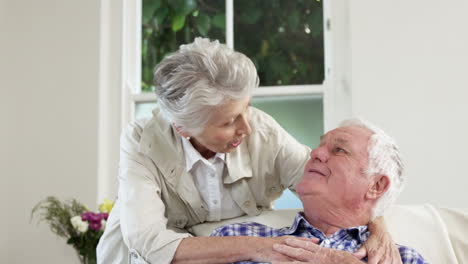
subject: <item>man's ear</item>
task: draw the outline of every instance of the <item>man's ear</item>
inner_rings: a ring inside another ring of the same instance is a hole
[[[192,136],[188,133],[183,131],[182,130],[181,126],[179,126],[174,123],[172,123],[172,125],[175,131],[180,135],[185,138],[188,138]]]
[[[376,200],[379,198],[389,189],[390,185],[390,181],[388,176],[384,175],[378,175],[374,176],[374,182],[373,184],[367,192],[365,197],[369,200]]]

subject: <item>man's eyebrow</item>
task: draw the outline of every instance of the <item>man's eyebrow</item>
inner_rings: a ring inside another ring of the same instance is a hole
[[[343,138],[336,138],[334,141],[337,143],[343,144],[347,144],[349,141]]]

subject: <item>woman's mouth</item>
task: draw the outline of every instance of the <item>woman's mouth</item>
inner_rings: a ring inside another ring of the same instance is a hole
[[[235,148],[239,146],[242,142],[242,140],[240,139],[238,140],[232,141],[230,145],[231,145],[231,147]]]

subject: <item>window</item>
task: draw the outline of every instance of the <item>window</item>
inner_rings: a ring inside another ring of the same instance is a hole
[[[260,88],[254,92],[253,105],[272,115],[286,130],[302,143],[312,147],[317,145],[319,136],[330,127],[349,115],[350,103],[345,70],[347,65],[346,54],[346,3],[342,1],[321,0],[293,0],[289,1],[273,0],[252,1],[246,0],[122,0],[121,6],[109,0],[105,0],[102,9],[113,10],[114,15],[122,12],[121,62],[122,70],[121,116],[117,119],[121,127],[136,118],[150,116],[155,100],[152,84],[152,70],[165,54],[177,50],[180,44],[191,42],[197,35],[219,40],[245,54],[255,62],[260,78]],[[276,208],[288,208],[301,206],[296,197],[289,193],[274,204]],[[110,175],[100,175],[102,179]],[[104,138],[106,132],[101,132]]]

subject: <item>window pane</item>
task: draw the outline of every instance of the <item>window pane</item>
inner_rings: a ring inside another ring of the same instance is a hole
[[[151,118],[152,116],[152,110],[156,107],[156,103],[150,102],[152,103],[136,103],[135,110],[135,120],[147,118]]]
[[[142,7],[142,92],[154,91],[152,83],[153,70],[156,65],[166,55],[177,50],[180,45],[193,42],[194,38],[200,36],[216,39],[223,43],[225,42],[225,1],[221,0],[157,0],[143,0]]]
[[[300,142],[312,148],[318,146],[320,141],[320,137],[323,133],[323,108],[322,99],[316,96],[309,95],[307,96],[291,96],[259,98],[253,98],[252,105],[266,112],[275,118],[280,125]],[[275,201],[274,209],[302,208],[302,202],[291,192],[287,189],[280,198]]]
[[[258,98],[253,98],[252,105],[271,115],[282,127],[301,143],[310,147],[318,146],[320,141],[319,137],[323,134],[323,111],[322,98],[312,95],[302,95],[298,96],[285,96]]]
[[[323,13],[322,1],[312,0],[293,0],[287,1],[283,0],[235,0],[234,5],[234,45],[235,49],[246,54],[256,64],[260,78],[260,85],[264,86],[281,85],[320,84],[324,81]]]

